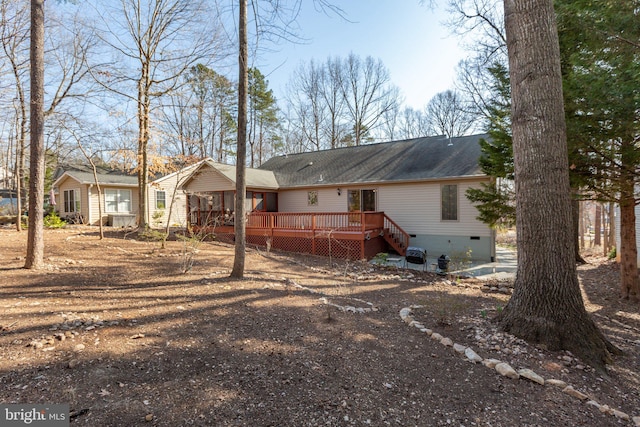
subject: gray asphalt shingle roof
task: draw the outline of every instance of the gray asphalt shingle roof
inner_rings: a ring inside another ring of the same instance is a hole
[[[246,183],[247,187],[263,188],[278,189],[278,183],[275,179],[274,175],[271,171],[258,169],[246,168],[245,171]],[[216,170],[232,182],[236,183],[236,165],[229,165],[216,162],[211,159],[207,159],[207,164]]]
[[[138,182],[137,174],[129,174],[123,171],[98,167],[97,170],[98,182],[102,185],[112,185],[135,186]],[[62,167],[62,171],[56,181],[64,174],[65,174],[75,179],[82,184],[94,184],[95,180],[91,166],[81,165],[67,165]]]
[[[273,171],[281,188],[322,185],[332,185],[352,183],[369,183],[417,181],[470,176],[483,176],[478,160],[481,154],[479,140],[488,135],[474,135],[449,139],[443,136],[428,137],[304,153],[279,156],[272,158],[258,168]]]

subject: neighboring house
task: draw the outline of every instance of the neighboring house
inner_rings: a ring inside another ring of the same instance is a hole
[[[56,196],[56,210],[61,217],[92,225],[98,225],[100,220],[99,209],[99,198],[92,167],[85,165],[67,165],[59,168],[55,175],[54,187]],[[99,167],[96,171],[102,194],[102,221],[104,225],[119,226],[136,226],[139,203],[138,179],[136,174],[114,169]],[[147,193],[148,223],[153,227],[165,227],[168,219],[171,226],[186,226],[186,195],[181,191],[177,191],[177,186],[198,166],[200,162],[170,174],[158,177],[150,181]]]
[[[465,253],[470,249],[472,258],[490,260],[495,258],[495,232],[477,219],[478,212],[465,196],[465,190],[490,180],[480,169],[478,162],[481,153],[478,141],[486,134],[457,138],[429,137],[273,157],[257,169],[247,168],[246,208],[251,214],[248,224],[256,241],[262,232],[264,242],[304,234],[312,247],[317,244],[308,231],[323,228],[317,224],[336,221],[330,232],[361,230],[360,240],[372,241],[361,243],[363,247],[383,238],[391,244],[395,234],[405,234],[409,241],[396,249],[403,252],[409,245],[426,249],[430,255]],[[189,222],[193,225],[214,223],[220,233],[225,233],[224,226],[233,224],[235,185],[235,167],[207,160],[199,165],[180,187],[189,195]],[[374,248],[362,252],[368,257],[381,247],[379,241]],[[384,227],[381,221],[374,213],[384,213]],[[396,233],[389,233],[390,227],[402,228]],[[281,231],[278,235],[268,234],[268,229]]]
[[[68,165],[59,167],[54,176],[54,182],[52,186],[56,191],[56,210],[61,218],[92,225],[98,225],[100,221],[99,210],[99,197],[92,168],[85,165]],[[138,184],[137,176],[118,170],[99,167],[97,171],[98,180],[103,197],[102,201],[102,221],[104,225],[125,226],[135,225],[138,208]]]

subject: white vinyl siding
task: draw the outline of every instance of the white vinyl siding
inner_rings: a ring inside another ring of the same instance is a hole
[[[410,234],[428,234],[490,237],[491,229],[477,219],[478,211],[465,196],[466,188],[479,186],[479,181],[456,181],[450,183],[457,185],[458,199],[458,221],[441,221],[441,182],[375,185],[376,193],[377,211],[383,211]],[[308,193],[311,189],[289,190],[279,191],[278,202],[280,212],[348,212],[346,185],[341,187],[341,195],[337,195],[337,187],[317,188],[319,202],[317,206],[308,206]],[[369,189],[374,188],[370,185],[361,187],[361,189]],[[348,189],[357,189],[354,185]]]
[[[203,167],[194,178],[190,180],[186,186],[190,194],[191,193],[217,191],[231,191],[235,190],[235,184],[219,173],[209,167]]]
[[[465,196],[466,189],[479,186],[478,181],[456,181],[458,194],[458,221],[441,221],[441,182],[388,185],[382,185],[378,187],[378,210],[383,211],[410,234],[431,234],[461,236],[473,236],[488,237],[492,235],[489,227],[477,219],[478,211]]]
[[[83,185],[73,178],[67,177],[58,183],[59,198],[56,207],[61,217],[67,217],[73,215],[75,211],[66,211],[69,207],[65,205],[64,195],[66,191],[74,191],[74,207],[82,216],[85,221],[88,221],[88,204],[87,199],[88,189],[87,185]]]
[[[166,227],[168,220],[171,226],[185,227],[187,222],[187,198],[181,186],[199,164],[197,163],[154,181],[150,186],[149,196],[153,202],[148,204],[149,212],[149,217],[151,225],[155,227]],[[164,192],[165,197],[164,205],[164,209],[159,207],[157,193]]]
[[[101,186],[102,197],[99,196],[96,186],[92,186],[89,191],[90,217],[87,217],[91,225],[99,225],[99,202],[102,206],[102,218],[103,224],[107,224],[109,214],[113,214],[115,212],[107,212],[105,200],[106,190],[118,190],[113,187],[106,187]],[[131,191],[131,212],[121,212],[119,213],[137,214],[138,210],[138,202],[139,198],[137,189],[127,188],[120,188],[119,190]]]
[[[347,193],[344,188],[338,196],[337,187],[331,187],[325,188],[293,190],[286,190],[278,192],[278,210],[281,212],[347,212]],[[317,191],[318,205],[308,205],[308,191]]]
[[[105,213],[130,213],[132,209],[132,198],[130,189],[104,189],[105,201]]]

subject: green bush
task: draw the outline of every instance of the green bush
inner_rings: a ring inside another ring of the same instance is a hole
[[[55,211],[53,211],[44,217],[44,219],[43,224],[45,228],[55,229],[59,228],[63,228],[66,224],[66,222],[57,215]]]
[[[608,254],[608,259],[615,259],[617,255],[616,246],[612,247]]]

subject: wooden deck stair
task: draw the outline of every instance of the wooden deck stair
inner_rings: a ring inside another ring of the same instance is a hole
[[[383,228],[384,232],[383,236],[386,242],[400,255],[405,256],[407,249],[409,245],[410,237],[408,233],[407,233],[399,226],[385,214],[384,217],[384,226]]]

